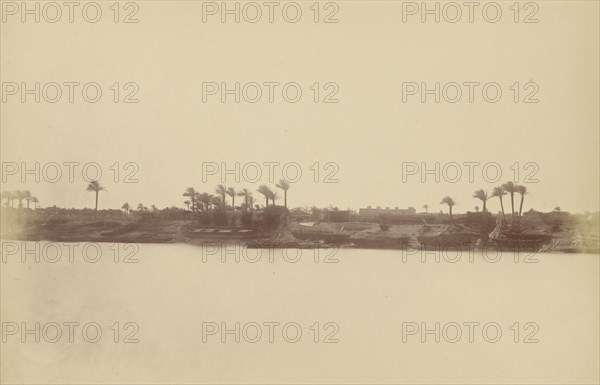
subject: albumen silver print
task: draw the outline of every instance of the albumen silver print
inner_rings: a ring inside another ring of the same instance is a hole
[[[598,384],[600,380],[600,3],[596,0],[405,1],[401,0],[300,0],[290,1],[116,0],[76,1],[0,0],[0,384]]]

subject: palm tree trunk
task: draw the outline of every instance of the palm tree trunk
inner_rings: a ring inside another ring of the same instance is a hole
[[[95,194],[95,211],[97,211],[98,203],[98,191],[96,191]]]
[[[454,222],[453,219],[452,206],[449,206],[449,211],[451,222],[452,223]]]
[[[266,207],[269,207],[269,199],[270,198],[266,197]]]
[[[505,213],[503,205],[503,201],[502,197],[499,197],[500,201],[502,214],[503,216],[503,220],[505,220]]]
[[[287,210],[287,190],[284,190],[284,206]]]
[[[523,215],[522,214],[522,210],[524,198],[523,194],[521,197],[519,212],[519,216]]]
[[[514,193],[511,193],[511,203],[512,215],[513,220],[514,218]]]

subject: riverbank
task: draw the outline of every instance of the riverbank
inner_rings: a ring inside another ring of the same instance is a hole
[[[442,249],[450,247],[468,247],[475,246],[481,237],[482,229],[476,224],[433,224],[429,225],[417,224],[400,224],[382,225],[377,223],[361,222],[334,223],[330,222],[311,222],[305,223],[291,222],[276,229],[203,226],[189,220],[155,220],[151,221],[129,220],[96,220],[92,218],[48,218],[24,219],[3,222],[0,236],[5,240],[68,242],[158,243],[180,243],[196,245],[211,243],[228,244],[233,243],[251,247],[278,247],[305,248],[320,247],[326,245],[347,248],[378,249],[402,249],[411,248]],[[547,234],[548,240],[546,244],[552,246],[549,250],[553,251],[598,253],[598,234],[592,229],[581,229],[574,226],[552,226],[544,224],[532,227],[523,226],[523,234]]]

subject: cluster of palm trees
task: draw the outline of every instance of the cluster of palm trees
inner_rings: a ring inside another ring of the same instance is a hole
[[[503,198],[505,195],[510,194],[512,219],[513,221],[515,216],[521,216],[523,207],[524,197],[527,192],[526,186],[516,184],[511,181],[509,181],[501,185],[493,188],[491,196],[487,191],[481,189],[474,192],[473,197],[482,201],[483,205],[483,213],[486,213],[488,199],[492,197],[497,197],[499,198],[503,220],[506,220]],[[445,196],[439,204],[448,204],[451,221],[453,221],[452,207],[457,203],[449,196]],[[520,194],[520,203],[518,212],[515,211],[515,194]]]
[[[24,208],[23,201],[27,202],[26,203],[26,208],[29,209],[32,203],[36,209],[39,202],[37,197],[33,196],[29,190],[15,190],[13,191],[3,191],[1,194],[1,199],[6,201],[4,205],[6,207],[10,207],[14,208],[14,201],[18,201],[18,208]]]
[[[215,195],[204,192],[198,192],[192,187],[187,188],[183,195],[189,199],[183,202],[190,211],[208,211],[212,209],[224,210],[227,206],[228,196],[231,200],[231,207],[236,208],[235,201],[236,197],[243,197],[243,202],[240,206],[242,210],[247,210],[251,211],[255,208],[259,208],[256,200],[251,191],[246,188],[237,191],[232,187],[227,187],[220,183],[215,189]],[[256,190],[265,198],[265,206],[268,207],[270,202],[274,207],[276,200],[280,199],[279,193],[266,185],[262,185]],[[275,186],[283,191],[284,206],[287,210],[287,193],[290,188],[290,184],[285,179],[281,179]]]

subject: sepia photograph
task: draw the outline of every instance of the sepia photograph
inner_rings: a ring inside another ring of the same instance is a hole
[[[74,1],[0,0],[0,384],[600,384],[600,0],[405,1],[401,0],[302,0],[288,1],[118,0]]]

